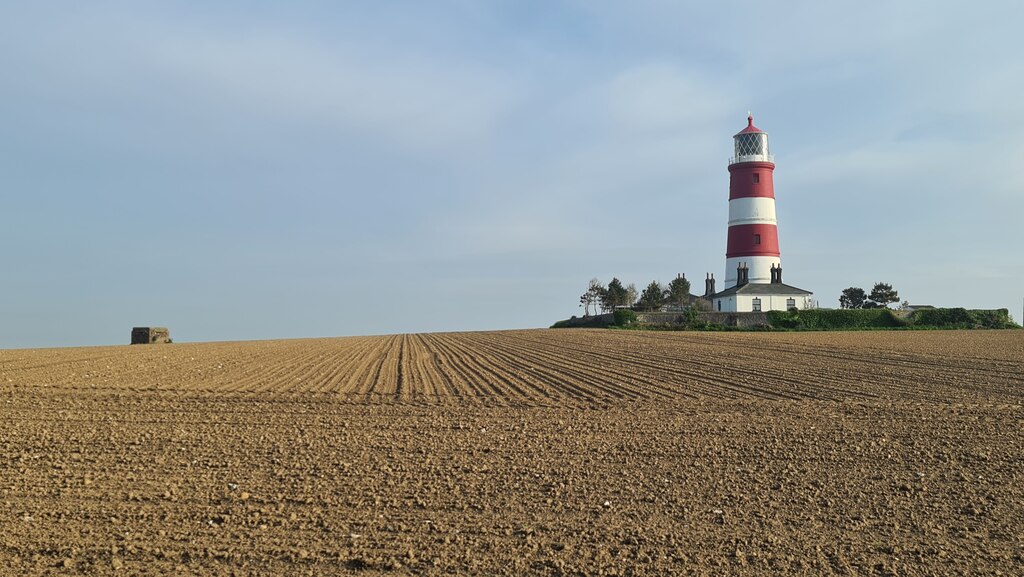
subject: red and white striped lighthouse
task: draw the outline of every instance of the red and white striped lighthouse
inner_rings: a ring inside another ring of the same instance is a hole
[[[774,269],[781,266],[777,227],[773,181],[774,161],[769,151],[768,134],[754,126],[752,115],[748,115],[748,126],[734,136],[734,155],[729,162],[730,184],[728,233],[725,289],[737,286],[739,268],[744,268],[739,284],[749,283],[758,284],[773,282]]]

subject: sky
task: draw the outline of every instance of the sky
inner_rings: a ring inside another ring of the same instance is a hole
[[[592,277],[644,286],[685,273],[699,295],[707,272],[724,279],[731,136],[745,127],[748,110],[771,138],[784,281],[813,292],[821,307],[836,307],[842,288],[888,282],[911,304],[1007,309],[1020,321],[1024,287],[1019,239],[1024,208],[1024,69],[1018,39],[1024,4],[1014,1],[723,2],[558,0],[99,2],[6,2],[0,10],[0,348],[127,344],[132,326],[168,326],[176,342],[239,340],[541,327],[582,312],[577,302]]]

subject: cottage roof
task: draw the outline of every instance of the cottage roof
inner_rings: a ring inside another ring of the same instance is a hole
[[[785,296],[808,295],[814,294],[812,292],[802,289],[781,283],[748,283],[743,285],[731,287],[715,294],[711,298],[719,298],[738,294],[754,296],[765,296],[772,295]]]

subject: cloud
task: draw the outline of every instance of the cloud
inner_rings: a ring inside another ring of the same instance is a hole
[[[420,52],[414,46],[384,38],[370,44],[308,34],[267,21],[212,28],[203,21],[134,10],[89,17],[84,27],[70,14],[50,15],[48,35],[55,40],[46,44],[22,38],[18,45],[25,82],[58,100],[108,113],[111,121],[138,122],[137,110],[158,124],[168,114],[173,122],[191,122],[196,129],[216,135],[219,129],[247,131],[246,126],[281,124],[326,132],[347,131],[358,137],[422,151],[443,151],[450,147],[469,148],[490,137],[496,125],[521,97],[522,88],[512,75],[474,61],[471,55]]]
[[[345,45],[321,46],[294,36],[273,33],[241,38],[192,38],[172,46],[165,46],[155,59],[166,69],[190,84],[203,86],[226,103],[232,103],[258,117],[287,119],[328,129],[353,130],[364,137],[381,138],[393,145],[427,150],[472,144],[489,135],[505,111],[514,104],[518,89],[511,80],[492,70],[480,68],[466,62],[448,62],[401,52],[358,54],[359,48]]]

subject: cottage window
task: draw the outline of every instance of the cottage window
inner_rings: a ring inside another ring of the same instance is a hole
[[[752,310],[755,312],[761,312],[761,299],[759,298],[755,298],[753,299],[752,300]]]
[[[796,302],[794,298],[788,298],[786,302],[787,310],[795,309],[796,307]]]

